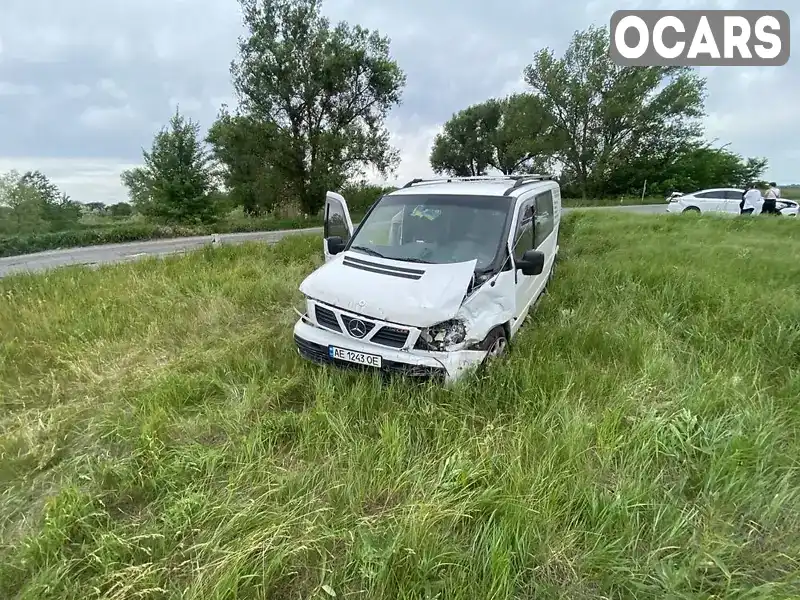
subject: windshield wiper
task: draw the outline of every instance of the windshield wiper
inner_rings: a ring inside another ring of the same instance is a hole
[[[364,246],[360,246],[351,246],[349,250],[354,250],[361,251],[369,255],[382,258],[387,258],[382,254],[370,248]]]
[[[429,261],[418,258],[393,258],[393,260],[397,260],[407,262],[417,263],[430,264],[435,264],[431,261]]]
[[[372,256],[383,258],[390,260],[394,260],[408,262],[430,264],[434,264],[430,261],[417,258],[407,258],[389,257],[382,254],[370,248],[363,246],[356,245],[358,246],[351,246],[350,249],[351,250],[361,251]]]

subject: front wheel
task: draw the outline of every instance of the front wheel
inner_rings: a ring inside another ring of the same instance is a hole
[[[684,213],[682,214],[690,213],[694,213],[698,214],[701,212],[699,208],[695,207],[689,207],[681,211]]]
[[[504,355],[507,349],[508,344],[508,340],[506,332],[502,326],[498,326],[491,330],[481,345],[481,349],[488,353],[484,362],[496,359]]]

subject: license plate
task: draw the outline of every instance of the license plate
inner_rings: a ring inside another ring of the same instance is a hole
[[[380,368],[382,363],[380,356],[353,351],[332,346],[329,346],[329,355],[331,358],[372,367]]]

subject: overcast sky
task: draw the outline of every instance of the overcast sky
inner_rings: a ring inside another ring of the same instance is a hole
[[[234,104],[228,71],[242,30],[237,0],[0,0],[0,171],[41,169],[76,200],[112,203],[127,199],[118,174],[141,161],[141,147],[148,147],[155,132],[168,120],[176,105],[207,129],[222,103]],[[431,174],[427,160],[433,136],[452,113],[474,102],[524,89],[520,74],[538,48],[551,47],[561,54],[576,29],[608,23],[613,10],[624,8],[759,8],[758,0],[677,0],[644,2],[633,0],[493,0],[326,0],[323,11],[334,21],[345,20],[378,30],[392,39],[392,52],[408,76],[403,104],[394,110],[388,123],[403,160],[396,177],[400,181]],[[797,107],[800,84],[800,63],[795,59],[783,67],[701,69],[708,78],[707,136],[746,156],[767,156],[771,164],[767,175],[783,183],[800,181],[800,112]],[[798,0],[772,0],[768,8],[786,10],[791,17],[800,17]]]

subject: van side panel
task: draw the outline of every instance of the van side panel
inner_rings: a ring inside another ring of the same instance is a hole
[[[546,182],[546,184],[535,186],[519,195],[515,208],[515,217],[509,240],[512,245],[519,220],[519,209],[525,203],[544,194],[549,193],[552,209],[552,229],[547,237],[539,241],[537,248],[545,252],[546,258],[544,271],[541,275],[529,277],[516,276],[515,295],[515,318],[509,323],[512,336],[516,334],[530,310],[540,296],[546,286],[558,252],[558,242],[562,209],[560,188],[556,182]]]

